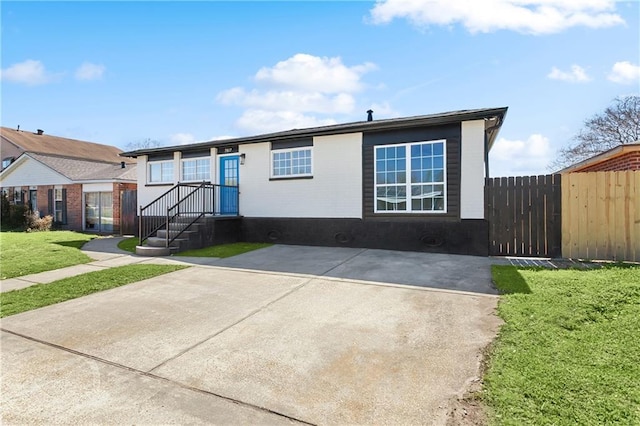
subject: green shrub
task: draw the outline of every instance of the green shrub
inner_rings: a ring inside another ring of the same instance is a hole
[[[10,205],[8,210],[8,214],[6,218],[2,218],[3,228],[16,229],[24,229],[26,226],[27,215],[29,210],[27,205]]]

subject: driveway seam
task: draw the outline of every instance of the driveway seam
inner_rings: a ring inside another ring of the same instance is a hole
[[[111,361],[56,344],[16,332],[0,327],[0,331],[37,343],[75,355],[83,357],[91,360],[153,379],[163,381],[180,387],[184,389],[219,398],[246,407],[282,417],[299,423],[314,426],[315,424],[260,406],[249,403],[233,398],[195,387],[187,385],[153,373],[141,370]]]
[[[325,271],[321,274],[318,276],[324,276],[328,273],[341,266],[358,256],[369,250],[367,249],[361,249],[360,251],[346,259],[340,263],[332,267]]]
[[[279,297],[255,309],[235,322],[225,327],[213,334],[196,343],[165,360],[148,370],[149,373],[167,364],[168,363],[177,359],[188,352],[203,344],[242,322],[257,314],[277,302],[297,291],[314,280],[314,278],[311,278],[306,281],[283,294]]]

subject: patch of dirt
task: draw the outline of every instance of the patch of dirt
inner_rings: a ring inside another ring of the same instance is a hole
[[[450,410],[447,419],[446,426],[483,426],[487,424],[487,417],[481,401],[474,395],[467,396],[455,400],[450,403]]]
[[[453,399],[449,403],[449,411],[447,418],[446,426],[485,426],[488,422],[488,418],[485,407],[480,396],[483,386],[483,381],[477,377],[470,380],[464,391],[463,396]],[[484,377],[488,367],[488,362],[495,340],[481,350],[482,355],[478,373],[479,377]]]

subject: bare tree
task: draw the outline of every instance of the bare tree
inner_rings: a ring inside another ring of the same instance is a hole
[[[597,114],[586,120],[582,129],[573,139],[575,143],[559,150],[558,157],[550,164],[550,169],[557,170],[564,168],[622,144],[634,143],[640,140],[640,96],[632,95],[616,98],[611,106],[607,107],[603,113]]]
[[[157,140],[149,138],[145,138],[140,140],[131,142],[126,145],[125,148],[126,151],[132,151],[140,149],[144,149],[160,147],[161,143]]]

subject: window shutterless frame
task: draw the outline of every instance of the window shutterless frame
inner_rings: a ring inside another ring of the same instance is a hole
[[[447,212],[446,152],[446,140],[434,140],[400,144],[378,145],[374,146],[374,213],[413,214],[441,214]]]
[[[173,172],[174,160],[164,160],[160,161],[149,161],[147,164],[147,183],[151,184],[160,183],[172,183],[174,179]]]
[[[313,176],[313,152],[312,147],[300,147],[302,148],[280,149],[271,151],[271,160],[270,175],[271,179],[303,177],[309,177]]]
[[[210,155],[205,157],[199,157],[183,159],[181,161],[181,182],[192,182],[196,181],[200,182],[204,181],[211,182],[211,159]]]

